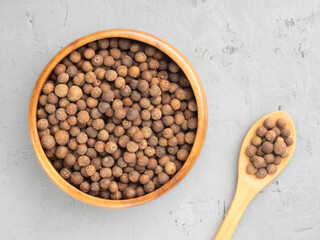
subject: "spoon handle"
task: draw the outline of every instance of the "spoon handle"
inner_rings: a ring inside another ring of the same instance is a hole
[[[243,187],[239,187],[239,185],[238,184],[237,189],[234,198],[228,211],[219,230],[214,239],[215,240],[230,240],[242,216],[248,205],[253,198],[256,194],[254,191],[250,191],[250,189]]]

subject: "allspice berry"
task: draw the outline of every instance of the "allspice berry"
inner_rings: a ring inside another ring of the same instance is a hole
[[[72,183],[72,184],[76,185],[80,185],[83,181],[84,179],[80,172],[76,171],[72,173],[71,174],[70,179]]]
[[[176,172],[176,165],[172,162],[167,162],[165,165],[165,172],[169,175],[174,175]]]
[[[294,142],[295,141],[291,138],[289,137],[284,140],[287,146],[291,146]]]
[[[56,95],[57,96],[61,98],[66,97],[68,93],[68,86],[64,84],[60,84],[56,85],[56,86],[54,90],[54,92]]]
[[[158,180],[161,185],[163,185],[169,181],[169,177],[167,173],[163,172],[161,172],[158,176]]]
[[[258,171],[257,167],[256,169],[252,163],[249,163],[247,166],[246,172],[249,174],[254,174]]]
[[[69,141],[69,133],[67,131],[63,130],[60,130],[56,131],[54,135],[56,143],[60,145],[66,145]]]
[[[266,169],[267,169],[267,173],[269,174],[273,174],[277,172],[277,168],[275,164],[269,164]]]
[[[269,130],[266,134],[265,136],[268,141],[273,142],[276,138],[276,134],[273,130]]]
[[[277,120],[277,125],[280,129],[285,128],[287,123],[285,119],[283,118],[281,118]]]
[[[246,154],[250,157],[251,157],[255,155],[257,151],[257,148],[253,145],[249,145],[246,150]]]
[[[283,142],[279,141],[275,143],[274,146],[274,151],[277,155],[281,155],[285,153],[286,151],[286,144]]]
[[[288,138],[290,135],[290,130],[287,128],[282,128],[281,131],[281,136],[284,138]]]
[[[276,165],[279,165],[281,163],[282,159],[282,157],[280,156],[275,156],[273,163]]]
[[[108,141],[105,145],[105,150],[106,152],[111,154],[115,152],[118,148],[116,143],[114,142],[109,141],[109,143]]]
[[[268,142],[264,142],[261,147],[261,150],[265,153],[270,153],[272,152],[274,147],[272,143]]]
[[[263,178],[267,176],[267,170],[265,168],[261,168],[257,170],[259,171],[256,172],[256,176],[259,178]]]
[[[260,157],[256,157],[255,159],[254,157],[253,163],[254,167],[259,168],[266,167],[266,163],[264,159],[265,158]]]
[[[258,136],[254,136],[252,139],[251,144],[252,142],[252,145],[256,146],[260,146],[262,143],[262,139]]]
[[[268,118],[264,121],[264,127],[268,128],[266,129],[271,129],[275,127],[276,126],[276,122],[271,118],[270,117]]]
[[[44,148],[49,150],[54,148],[56,143],[54,137],[50,135],[46,135],[42,137],[41,140],[41,144]]]
[[[274,162],[274,158],[275,158],[273,154],[269,153],[270,154],[265,154],[263,157],[266,163],[269,164]]]

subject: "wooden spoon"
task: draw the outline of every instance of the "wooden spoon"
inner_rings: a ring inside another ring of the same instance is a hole
[[[294,152],[295,147],[296,143],[296,133],[294,125],[291,118],[287,113],[278,111],[267,114],[256,122],[250,129],[246,135],[240,149],[238,168],[238,181],[235,195],[228,212],[216,236],[215,235],[215,240],[226,240],[231,239],[234,232],[244,212],[248,205],[255,196],[266,186],[274,179],[279,175],[289,162]],[[275,121],[280,118],[286,119],[287,123],[286,128],[290,129],[290,137],[293,138],[294,142],[291,146],[287,147],[290,153],[287,157],[283,158],[281,162],[277,167],[277,172],[274,174],[268,174],[265,178],[261,179],[258,178],[254,175],[249,175],[246,171],[247,165],[250,161],[248,156],[246,154],[246,149],[251,143],[251,139],[255,136],[256,130],[259,126],[262,126],[266,118],[270,118],[269,117],[273,118]]]

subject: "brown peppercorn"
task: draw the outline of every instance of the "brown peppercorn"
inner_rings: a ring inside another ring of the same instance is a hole
[[[277,157],[276,155],[273,163],[276,165],[279,165],[281,163],[282,159],[282,157],[277,155]]]
[[[86,111],[80,111],[77,115],[77,119],[79,123],[84,124],[85,124],[89,121],[90,117],[88,112]]]
[[[124,77],[127,76],[128,72],[128,68],[126,66],[122,65],[118,66],[120,67],[117,67],[116,71],[120,77]]]
[[[257,167],[256,169],[252,163],[250,163],[247,165],[246,172],[249,174],[256,174],[257,170],[258,171]]]
[[[60,75],[58,74],[65,72],[66,68],[66,66],[62,64],[58,64],[54,69],[55,70],[53,70],[56,75]]]
[[[142,174],[139,179],[140,183],[144,185],[145,184],[147,184],[150,180],[150,176],[146,174]]]
[[[167,162],[165,165],[165,172],[169,175],[174,175],[176,172],[176,165],[172,162]]]
[[[279,118],[277,121],[277,126],[281,129],[286,127],[287,123],[287,121],[283,118]]]
[[[115,152],[118,148],[116,143],[114,142],[109,141],[109,143],[108,141],[105,145],[105,150],[106,152],[111,154]]]
[[[142,141],[144,138],[144,134],[140,131],[136,131],[136,132],[131,135],[133,136],[131,136],[134,141],[138,143],[142,142]]]
[[[113,70],[109,70],[105,72],[107,73],[106,74],[105,76],[106,80],[111,81],[115,81],[118,76],[117,72]]]
[[[137,164],[140,166],[144,167],[149,165],[149,158],[146,156],[142,156],[138,158]],[[153,163],[154,165],[154,162]]]
[[[124,160],[128,163],[134,163],[132,162],[136,161],[136,154],[134,153],[129,152],[125,152],[123,155]]]
[[[276,132],[272,131],[274,130],[269,130],[266,134],[265,136],[268,141],[273,142],[276,138]]]
[[[80,62],[81,58],[81,54],[79,52],[75,51],[74,50],[71,54],[70,52],[69,58],[71,62],[76,63]]]
[[[125,198],[130,199],[135,197],[137,193],[136,194],[136,189],[135,189],[131,187],[126,187],[128,188],[124,189],[123,193]]]
[[[116,165],[112,167],[112,173],[114,177],[120,177],[121,176],[123,172],[122,168],[120,168],[120,167]]]
[[[161,172],[160,174],[159,172],[158,178],[158,182],[162,185],[163,185],[168,182],[170,178],[169,178],[168,174],[164,173],[166,172]]]
[[[184,145],[183,139],[185,140],[185,142],[189,144],[193,144],[195,140],[196,136],[197,135],[193,132],[189,132],[185,134],[185,135],[181,132],[179,132],[176,136],[178,140],[178,144],[182,145],[183,143]],[[178,137],[178,136],[181,136],[181,142]],[[183,138],[183,134],[184,136],[184,138]]]
[[[90,163],[90,158],[88,156],[84,155],[82,156],[80,156],[77,161],[80,167],[85,167],[89,165]]]
[[[54,92],[56,95],[57,96],[61,98],[66,97],[68,93],[68,86],[64,84],[59,84],[55,86]]]
[[[271,130],[274,131],[276,133],[276,137],[279,137],[281,133],[280,129],[277,127],[275,127]]]
[[[284,138],[288,138],[290,135],[290,130],[287,128],[282,128],[281,131],[281,136]]]
[[[126,147],[129,152],[133,153],[137,151],[138,151],[139,148],[137,143],[136,143],[132,141],[131,141],[127,143]]]
[[[137,119],[139,117],[139,113],[138,110],[137,110],[133,108],[129,108],[127,114],[127,116],[126,116],[129,121],[133,121]]]
[[[273,154],[269,153],[270,154],[265,154],[263,157],[266,163],[268,164],[273,163],[275,158]]]
[[[265,153],[272,153],[274,147],[272,143],[268,142],[264,142],[261,147],[261,150]]]
[[[59,101],[59,98],[53,93],[49,93],[47,99],[48,103],[55,104]],[[39,101],[40,103],[40,99],[39,97]]]
[[[77,74],[78,70],[76,66],[70,65],[72,66],[69,66],[66,70],[66,72],[69,76],[70,77],[72,78]]]
[[[90,61],[83,61],[81,65],[81,69],[85,72],[93,71],[93,67]]]
[[[95,55],[95,53],[94,49],[90,48],[88,48],[83,52],[85,53],[83,53],[85,58],[90,59]]]
[[[178,65],[176,63],[172,62],[170,62],[168,66],[169,71],[173,73],[177,73],[180,69]]]
[[[115,181],[111,181],[110,185],[109,190],[111,193],[114,193],[118,191],[118,185]]]
[[[121,51],[120,50],[116,48],[112,48],[112,50],[111,48],[109,52],[110,56],[111,56],[115,59],[119,59],[121,56]]]
[[[98,67],[102,66],[102,65],[104,61],[103,57],[101,55],[97,54],[91,59],[91,62],[93,66]]]
[[[70,178],[71,183],[75,185],[80,185],[84,180],[84,179],[80,172],[76,171],[74,172],[72,172]]]
[[[155,190],[155,186],[153,182],[151,181],[148,182],[148,183],[143,186],[145,192],[149,193]]]
[[[79,187],[79,189],[83,192],[88,193],[90,189],[90,184],[86,181],[85,181],[81,183]]]
[[[77,135],[76,139],[79,144],[83,144],[87,142],[88,141],[88,137],[86,133],[82,132],[81,132]]]
[[[55,87],[53,83],[54,82],[49,81],[45,83],[42,88],[42,92],[47,95],[48,95],[48,94],[53,92]]]
[[[47,119],[41,119],[37,121],[37,126],[38,130],[44,130],[48,128],[49,127],[49,123]]]
[[[105,156],[107,157],[102,158],[102,166],[107,167],[105,168],[110,168],[114,165],[114,161],[113,157],[109,156]]]
[[[93,176],[96,172],[96,168],[92,165],[88,165],[85,169],[86,169],[86,174],[89,176]]]
[[[135,61],[139,63],[145,62],[147,59],[147,57],[145,53],[143,52],[137,52],[135,55]]]
[[[111,180],[109,179],[103,178],[105,179],[101,179],[99,183],[99,185],[102,190],[106,190],[110,188],[111,186]]]
[[[138,172],[134,170],[135,171],[132,171],[128,174],[129,178],[130,181],[136,183],[134,182],[138,182],[140,177],[140,174]]]
[[[270,117],[268,118],[264,121],[264,127],[266,127],[268,129],[272,129],[276,126],[276,122],[271,118]]]
[[[285,140],[284,140],[287,146],[291,146],[294,142],[294,140],[293,139],[288,137],[289,138],[285,138]]]
[[[135,78],[139,76],[140,75],[140,71],[139,67],[135,66],[131,66],[128,71],[128,73],[130,77]]]
[[[56,143],[60,145],[66,145],[69,141],[69,133],[67,131],[63,130],[60,130],[56,131],[54,135]]]
[[[60,175],[65,179],[69,179],[71,175],[71,171],[70,170],[66,168],[62,168],[60,171]]]
[[[256,172],[256,176],[259,178],[263,178],[267,176],[267,170],[265,168],[261,168],[257,170],[259,171]]]
[[[249,145],[246,150],[246,154],[250,157],[254,156],[257,152],[257,148],[253,145]]]
[[[103,129],[105,126],[104,120],[100,118],[93,120],[92,125],[92,126],[95,130],[99,130],[98,131]]]
[[[284,142],[280,141],[279,141],[275,143],[274,146],[274,151],[277,155],[281,155],[285,153],[286,151],[286,144]]]
[[[94,175],[90,176],[91,181],[96,182],[98,182],[100,179],[101,178],[99,173],[97,171]]]
[[[273,174],[277,172],[277,168],[275,164],[269,164],[266,169],[267,169],[268,174]]]
[[[187,127],[190,129],[196,129],[198,124],[198,122],[197,118],[190,118],[187,122]]]
[[[266,163],[263,157],[257,157],[253,159],[253,163],[254,167],[259,168],[266,167]]]
[[[67,114],[64,108],[60,108],[56,110],[56,116],[59,121],[63,121],[67,119]]]
[[[153,86],[149,88],[149,93],[152,97],[156,97],[161,95],[161,90],[157,85],[153,85]]]
[[[63,73],[59,74],[57,78],[57,82],[60,83],[64,84],[68,82],[69,78],[69,75],[66,73]]]
[[[56,143],[54,137],[50,135],[46,135],[42,137],[41,140],[41,144],[43,147],[44,148],[49,150],[54,148]]]
[[[177,153],[177,158],[181,161],[186,161],[188,157],[189,154],[187,150],[183,149],[180,149]]]
[[[254,136],[251,141],[252,145],[256,146],[257,147],[261,145],[262,143],[262,139],[260,137],[256,136]]]

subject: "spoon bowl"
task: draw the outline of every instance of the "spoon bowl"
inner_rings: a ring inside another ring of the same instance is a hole
[[[280,111],[276,111],[268,114],[264,116],[257,121],[253,125],[249,130],[246,135],[241,146],[239,157],[238,168],[238,181],[235,195],[228,212],[214,240],[226,240],[231,238],[243,214],[248,205],[251,201],[258,193],[281,173],[290,161],[295,149],[296,141],[296,133],[294,125],[292,120],[288,114],[284,112]],[[295,141],[292,145],[286,147],[289,151],[289,155],[287,157],[283,157],[281,163],[277,167],[277,172],[273,174],[269,174],[264,178],[261,179],[256,177],[256,175],[248,174],[246,171],[247,166],[250,161],[249,157],[246,154],[246,149],[251,143],[252,138],[256,135],[256,131],[259,126],[263,126],[264,121],[269,117],[275,120],[275,121],[280,118],[284,118],[287,122],[286,128],[290,129],[290,137]]]

